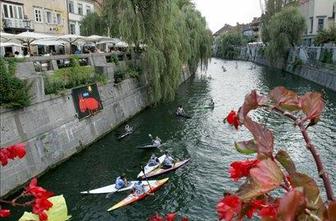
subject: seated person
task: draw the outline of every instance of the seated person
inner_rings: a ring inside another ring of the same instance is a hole
[[[179,105],[176,111],[176,115],[181,116],[179,115],[184,115],[185,113],[183,108],[182,105]]]
[[[174,163],[174,160],[171,155],[167,152],[165,152],[165,158],[162,164],[162,168],[167,169],[173,167]]]
[[[140,178],[137,183],[134,184],[133,189],[134,194],[139,195],[137,196],[144,194],[146,191],[144,185],[141,180]]]
[[[126,126],[125,124],[125,132],[128,133],[132,131],[134,129],[127,124]]]
[[[154,166],[158,165],[160,163],[159,159],[154,155],[156,154],[152,154],[151,158],[150,159],[147,164],[147,166],[153,167]]]
[[[127,185],[127,180],[124,175],[124,174],[122,175],[117,177],[115,183],[115,187],[116,189],[120,189],[125,188],[128,184]]]
[[[152,144],[156,146],[160,146],[161,144],[161,140],[157,135],[156,138],[152,140]]]

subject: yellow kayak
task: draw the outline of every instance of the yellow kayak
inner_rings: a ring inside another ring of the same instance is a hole
[[[133,193],[129,195],[124,199],[107,210],[107,211],[111,211],[125,206],[130,204],[141,200],[151,193],[153,193],[157,191],[161,186],[167,182],[169,178],[165,178],[157,181],[155,183],[149,187],[146,181],[142,181],[144,182],[145,190],[146,192],[140,195],[137,195]]]

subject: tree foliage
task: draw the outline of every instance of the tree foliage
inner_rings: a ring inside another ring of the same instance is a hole
[[[266,48],[266,55],[271,61],[275,61],[280,58],[286,58],[288,53],[289,49],[297,44],[301,41],[301,37],[304,32],[305,28],[305,21],[303,17],[295,7],[286,7],[279,12],[272,16],[267,27],[269,36],[269,41]]]
[[[239,50],[238,47],[248,42],[247,41],[247,40],[243,38],[242,34],[239,32],[227,32],[229,33],[225,33],[219,38],[217,43],[218,47],[217,56],[227,59],[233,59],[238,57],[240,52],[240,48]]]
[[[15,69],[16,64],[14,60],[6,60],[0,58],[0,106],[3,106],[9,108],[17,109],[22,108],[30,104],[30,97],[29,93],[30,87],[25,81],[18,79],[15,75]]]
[[[112,36],[119,37],[136,45],[143,44],[147,44],[147,49],[144,53],[143,69],[149,74],[149,77],[152,99],[155,102],[171,100],[175,97],[175,91],[178,85],[181,75],[183,64],[188,64],[190,71],[195,72],[200,62],[206,66],[208,58],[211,56],[211,47],[212,41],[211,32],[207,30],[205,18],[201,16],[200,12],[196,10],[190,0],[174,0],[168,1],[154,0],[150,1],[144,0],[105,0],[103,3],[103,11],[100,18],[100,22],[106,22],[106,28],[103,34],[108,34],[108,31]],[[87,30],[86,34],[92,34],[96,33],[90,20],[86,19],[82,24],[82,28]]]
[[[315,43],[319,45],[321,44],[328,43],[332,43],[336,44],[336,25],[332,25],[334,26],[330,26],[329,29],[321,30],[318,34],[315,39]]]

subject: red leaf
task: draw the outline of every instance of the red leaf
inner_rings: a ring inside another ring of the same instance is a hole
[[[270,96],[275,103],[275,104],[283,109],[291,111],[298,110],[300,109],[299,100],[299,98],[297,94],[293,91],[289,90],[282,86],[281,86],[274,88],[270,93],[269,92]]]
[[[332,201],[334,202],[329,202],[327,210],[325,210],[324,219],[326,221],[336,221],[336,201]]]
[[[233,125],[237,130],[240,124],[240,122],[238,116],[236,112],[232,110],[224,120],[224,121],[227,120],[227,122],[231,125]]]
[[[245,117],[249,112],[250,111],[257,108],[262,105],[266,104],[268,100],[267,97],[258,95],[256,90],[253,90],[251,93],[246,95],[245,98],[243,106],[239,109],[238,113],[240,122],[244,123]]]
[[[8,163],[8,157],[7,156],[1,148],[0,150],[0,162],[2,166],[6,166]]]
[[[183,217],[181,221],[189,221],[189,219],[187,217]]]
[[[306,115],[307,118],[314,121],[319,118],[321,114],[324,109],[325,104],[323,98],[321,94],[316,92],[309,92],[300,98],[300,105],[302,109],[302,110]]]
[[[286,194],[280,201],[278,214],[278,218],[283,221],[290,221],[295,220],[296,216],[302,212],[302,211],[305,207],[305,198],[303,192],[297,191],[299,190],[294,189]]]
[[[39,216],[39,220],[42,221],[47,221],[48,219],[48,215],[44,212],[42,212],[38,214]]]
[[[274,140],[272,132],[262,125],[255,122],[250,118],[246,116],[244,124],[247,129],[251,132],[257,145],[257,152],[266,156],[271,157],[272,157],[273,148],[274,144]]]
[[[0,209],[0,218],[4,218],[10,216],[11,215],[10,210],[6,209]]]
[[[168,213],[166,216],[166,221],[174,221],[176,217],[176,213]]]

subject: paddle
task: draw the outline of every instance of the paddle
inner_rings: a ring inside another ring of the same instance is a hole
[[[147,194],[149,195],[154,195],[154,193],[149,182],[145,172],[144,167],[141,166],[141,169],[147,182],[150,189],[150,192],[152,192]]]

